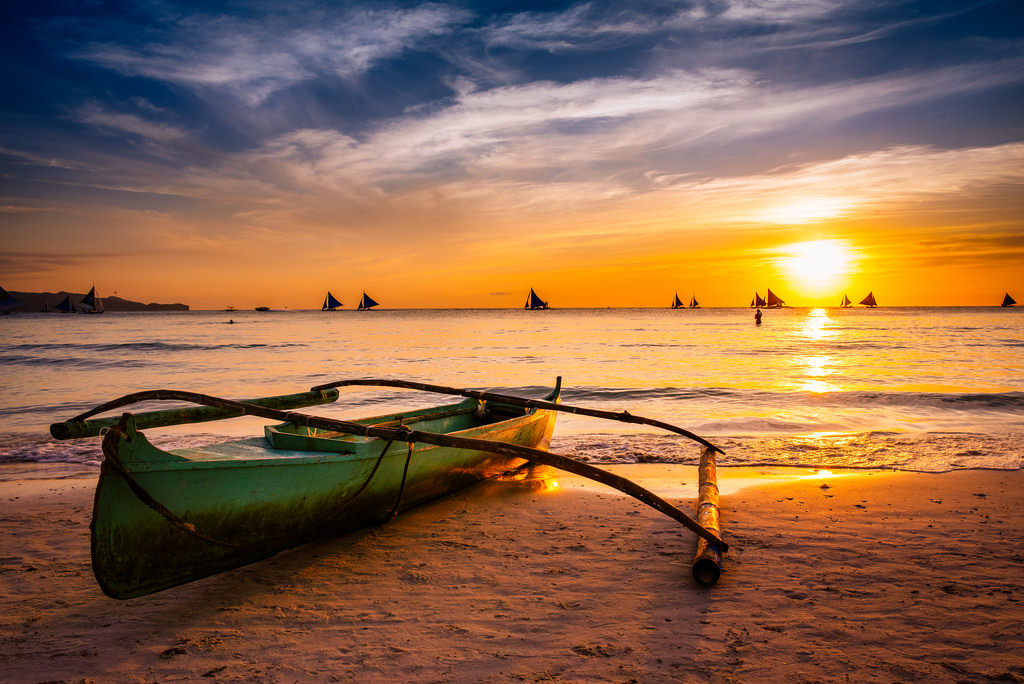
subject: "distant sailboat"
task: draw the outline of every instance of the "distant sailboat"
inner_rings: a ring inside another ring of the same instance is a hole
[[[1004,297],[1003,301],[1001,305],[1002,307],[1006,307],[1015,306],[1016,302],[1007,292]]]
[[[102,302],[95,292],[95,286],[93,286],[87,294],[81,301],[79,305],[79,313],[96,314],[103,313],[103,309]]]
[[[369,310],[376,306],[380,305],[379,304],[363,291],[363,293],[358,305],[357,310]]]
[[[699,303],[695,298],[695,296],[691,295],[691,299],[689,304],[689,308],[700,308],[700,304]]]
[[[342,306],[342,303],[336,299],[330,291],[328,291],[322,306],[322,311],[335,311],[337,308]]]
[[[873,295],[873,292],[869,292],[869,293],[863,300],[858,303],[869,307],[877,307],[877,303]]]
[[[542,309],[548,309],[548,303],[542,300],[535,292],[533,288],[531,288],[529,296],[523,309],[537,310]]]
[[[769,288],[767,294],[767,299],[764,304],[767,308],[781,308],[785,304],[784,300],[775,295]]]
[[[15,308],[20,307],[22,303],[1,287],[0,288],[0,314],[9,314]]]
[[[750,307],[762,307],[766,306],[766,301],[760,297],[760,295],[755,292],[755,296],[751,303]]]
[[[69,294],[63,300],[54,307],[54,310],[63,313],[74,313],[75,309]]]
[[[851,306],[852,302],[851,301],[845,293],[843,299],[841,302],[840,306],[845,308]]]
[[[674,297],[674,300],[671,305],[671,309],[684,308],[684,304],[683,303],[678,296],[677,292]]]

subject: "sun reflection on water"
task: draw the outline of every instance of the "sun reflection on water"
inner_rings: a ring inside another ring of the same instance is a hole
[[[838,360],[834,355],[819,353],[798,357],[797,363],[802,365],[804,377],[798,386],[801,390],[816,393],[824,393],[838,391],[840,387],[823,379],[838,373]],[[828,340],[837,337],[839,333],[831,326],[832,322],[826,309],[818,308],[810,311],[800,332],[805,340],[816,342]]]
[[[823,308],[817,308],[809,311],[802,330],[803,336],[807,339],[816,341],[830,339],[837,336],[838,332],[831,327],[832,321],[829,316],[827,310]]]

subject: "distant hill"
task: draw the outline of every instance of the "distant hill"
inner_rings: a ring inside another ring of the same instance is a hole
[[[70,294],[72,301],[77,304],[85,295],[85,293],[71,293],[64,291],[53,293],[36,293],[9,291],[11,295],[23,304],[19,307],[12,310],[16,312],[35,312],[44,311],[47,303],[51,309]],[[112,312],[125,311],[189,311],[189,305],[178,303],[171,304],[149,303],[144,303],[128,300],[117,296],[101,297],[104,311]]]

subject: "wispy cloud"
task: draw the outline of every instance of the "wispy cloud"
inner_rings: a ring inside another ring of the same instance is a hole
[[[1024,186],[1024,142],[990,147],[947,150],[918,146],[904,146],[848,156],[840,159],[774,170],[768,173],[678,185],[674,192],[699,195],[705,202],[717,204],[724,210],[717,219],[740,225],[758,225],[777,222],[775,217],[800,210],[801,204],[826,205],[831,209],[827,216],[811,217],[803,223],[870,210],[891,212],[922,211],[921,203],[947,201],[951,196],[960,200],[1010,192],[1010,188]]]
[[[255,150],[230,156],[222,167],[196,174],[194,186],[224,192],[230,187],[279,194],[318,192],[378,200],[382,197],[415,194],[426,186],[481,197],[491,192],[497,197],[551,197],[560,185],[596,198],[632,195],[708,182],[736,184],[707,164],[706,150],[746,140],[752,145],[770,143],[773,135],[826,121],[834,124],[845,119],[1021,78],[1008,68],[994,73],[978,67],[957,67],[909,76],[869,79],[800,90],[760,83],[741,70],[678,71],[649,79],[593,79],[566,84],[543,82],[482,90],[464,89],[452,104],[429,111],[416,110],[360,137],[331,130],[299,130],[282,135]],[[891,159],[892,151],[883,151],[878,158],[866,155],[873,163]]]
[[[9,205],[0,205],[0,213],[5,214],[30,214],[45,213],[55,211],[52,207],[31,206],[23,205]]]
[[[342,13],[320,13],[270,16],[259,20],[221,15],[189,15],[168,17],[164,28],[149,35],[146,43],[134,44],[97,40],[75,52],[73,56],[108,67],[126,75],[141,76],[197,88],[224,88],[256,105],[273,93],[297,82],[324,76],[352,77],[364,72],[380,61],[399,54],[422,41],[444,33],[465,16],[463,9],[429,3],[408,9],[352,10]]]
[[[747,26],[777,34],[780,27],[806,24],[849,12],[842,4],[820,0],[717,0],[713,2],[688,3],[683,6],[637,6],[583,2],[559,12],[524,12],[498,17],[483,29],[488,45],[514,48],[556,51],[578,49],[590,49],[633,38],[684,31],[705,32],[703,36],[694,36],[701,41],[715,37],[706,35],[709,30],[734,30],[739,26]]]
[[[95,102],[91,102],[80,107],[72,113],[72,117],[83,123],[100,128],[135,135],[161,143],[173,142],[186,136],[186,132],[178,127],[163,123],[147,120],[137,115],[129,113],[112,111]]]

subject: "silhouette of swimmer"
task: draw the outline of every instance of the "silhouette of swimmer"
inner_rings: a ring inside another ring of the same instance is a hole
[[[754,316],[755,323],[756,325],[760,325],[761,324],[762,314],[761,310],[758,308]]]

